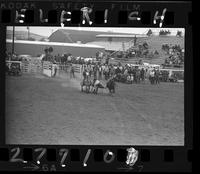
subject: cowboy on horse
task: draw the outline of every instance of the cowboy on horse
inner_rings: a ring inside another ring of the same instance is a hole
[[[81,87],[81,91],[83,91],[83,86],[85,86],[87,94],[88,93],[90,92],[90,88],[92,85],[92,83],[89,77],[89,72],[88,72],[85,70],[84,69],[83,76],[83,81],[80,83]]]

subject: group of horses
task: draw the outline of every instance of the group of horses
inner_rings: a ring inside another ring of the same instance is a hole
[[[114,78],[109,79],[106,83],[106,85],[103,85],[100,81],[96,79],[92,80],[91,79],[87,77],[88,78],[84,78],[81,82],[80,84],[81,86],[81,91],[84,92],[84,88],[85,88],[85,92],[88,93],[92,93],[97,94],[98,92],[98,90],[99,88],[104,89],[108,89],[110,94],[116,93],[115,92],[115,88],[116,84]]]

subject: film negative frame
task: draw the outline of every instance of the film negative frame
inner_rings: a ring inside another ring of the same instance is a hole
[[[91,171],[112,171],[123,172],[127,171],[148,172],[191,172],[192,168],[193,140],[193,65],[193,51],[192,6],[191,2],[168,2],[128,1],[70,1],[51,1],[45,0],[41,1],[37,0],[33,1],[13,1],[1,1],[0,14],[0,37],[1,47],[0,51],[1,57],[5,57],[6,41],[6,26],[61,26],[61,13],[62,9],[67,8],[72,12],[72,16],[71,21],[63,26],[79,26],[81,19],[80,14],[80,6],[84,4],[86,6],[92,8],[95,12],[92,18],[95,21],[90,25],[86,18],[86,23],[80,26],[95,27],[148,27],[185,28],[185,57],[190,57],[190,59],[185,59],[185,82],[184,95],[185,115],[184,119],[185,125],[185,146],[134,146],[110,146],[56,145],[5,145],[5,110],[1,108],[0,125],[0,130],[1,134],[0,139],[0,171]],[[1,98],[2,108],[5,108],[5,67],[4,69],[5,60],[1,59],[0,67],[1,71]],[[25,18],[19,19],[17,23],[15,20],[16,10],[23,14],[20,10],[25,8],[29,9],[25,14]],[[132,147],[137,151],[133,151],[132,156],[129,156],[133,162],[127,164],[128,159],[128,149]],[[39,7],[44,13],[45,18],[40,18]],[[111,16],[118,16],[114,18]],[[19,20],[23,21],[21,24]],[[62,4],[66,5],[65,8]]]

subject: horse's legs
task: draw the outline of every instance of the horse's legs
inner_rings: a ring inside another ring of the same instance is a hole
[[[152,83],[152,77],[149,78],[151,85]]]
[[[93,91],[91,92],[95,93],[96,89],[95,88],[97,87],[93,86]]]
[[[110,92],[110,96],[114,96],[111,94],[113,93],[111,88]]]
[[[86,92],[89,93],[89,86],[87,84],[86,88]]]
[[[96,87],[96,95],[98,92],[98,87]]]
[[[93,86],[92,87],[91,85],[90,92],[93,92],[94,91]]]

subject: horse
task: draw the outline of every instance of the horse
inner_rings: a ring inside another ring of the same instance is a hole
[[[98,89],[100,88],[104,89],[108,88],[110,94],[115,93],[115,86],[116,86],[114,78],[110,79],[106,84],[106,86],[105,86],[101,83],[99,82],[101,81],[95,80],[94,79],[93,85],[92,85],[94,90],[93,91],[94,94],[97,94],[98,93]]]
[[[101,84],[99,80],[94,79],[93,83],[92,87],[93,85],[93,93],[96,94],[98,93],[98,89],[100,88],[104,89],[105,87],[104,88],[103,84]]]
[[[87,78],[83,79],[84,80],[80,83],[81,87],[81,91],[83,92],[83,86],[85,86],[86,93],[89,93],[90,91],[90,87],[92,84],[91,80],[88,78]]]
[[[114,78],[110,79],[106,84],[107,89],[108,88],[110,94],[115,93],[115,88],[116,84]]]

